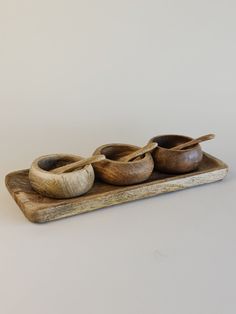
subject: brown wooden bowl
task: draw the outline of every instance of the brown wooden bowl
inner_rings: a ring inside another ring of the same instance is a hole
[[[187,173],[193,171],[197,169],[202,159],[203,155],[201,147],[199,144],[193,146],[187,149],[179,150],[171,150],[170,148],[186,142],[192,140],[192,138],[186,136],[178,135],[163,135],[157,136],[152,138],[149,142],[158,142],[158,147],[154,150],[152,154],[154,161],[156,169],[161,172],[165,173],[176,174]]]
[[[70,198],[78,196],[84,194],[92,188],[94,181],[95,177],[93,168],[91,165],[87,165],[80,169],[76,170],[72,172],[57,174],[51,173],[50,170],[63,165],[73,162],[78,161],[81,157],[72,155],[58,154],[48,155],[37,158],[32,164],[29,173],[29,178],[31,185],[35,191],[45,196],[53,198]]]
[[[114,185],[129,185],[139,183],[147,180],[150,176],[154,168],[154,163],[151,154],[147,153],[139,159],[132,161],[128,162],[124,162],[116,160],[117,159],[134,151],[140,148],[136,146],[125,144],[109,144],[98,147],[92,155],[102,154],[106,156],[106,159],[94,164],[94,168],[96,176],[106,183]]]

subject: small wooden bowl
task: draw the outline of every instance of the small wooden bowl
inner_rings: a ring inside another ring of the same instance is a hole
[[[86,165],[81,169],[66,173],[58,174],[54,174],[49,171],[55,168],[73,162],[77,161],[81,158],[78,156],[62,154],[56,154],[54,155],[48,155],[37,158],[32,164],[29,173],[29,179],[32,186],[34,190],[43,195],[48,197],[55,198],[70,198],[78,196],[84,194],[92,188],[94,181],[95,177],[93,167],[90,165]]]
[[[165,173],[176,174],[187,173],[193,171],[197,169],[202,159],[203,155],[202,150],[199,144],[193,146],[188,149],[178,150],[171,150],[170,148],[186,142],[192,140],[192,138],[186,136],[178,135],[160,135],[162,136],[157,136],[151,139],[150,142],[158,142],[158,147],[154,150],[152,154],[155,164],[155,168],[159,171]]]
[[[124,162],[116,160],[117,159],[134,151],[140,148],[132,145],[124,144],[108,144],[100,147],[96,149],[93,155],[102,154],[106,156],[106,159],[98,163],[94,164],[95,174],[103,181],[109,184],[116,185],[129,185],[139,183],[147,180],[150,176],[154,168],[154,163],[151,154],[147,153],[140,159],[128,162]]]

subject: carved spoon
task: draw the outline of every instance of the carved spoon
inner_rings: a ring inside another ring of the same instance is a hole
[[[169,149],[174,150],[181,150],[194,145],[197,144],[198,144],[204,141],[210,140],[215,138],[215,135],[213,134],[208,134],[203,136],[202,136],[196,139],[190,140],[192,141],[186,142],[184,143],[171,148]]]
[[[59,167],[52,170],[49,172],[56,174],[61,174],[66,172],[70,172],[71,171],[76,170],[85,166],[93,163],[98,162],[105,159],[106,158],[105,155],[96,155],[89,158],[86,158],[72,163]]]
[[[123,156],[116,160],[123,162],[127,162],[131,161],[136,158],[148,152],[150,152],[155,148],[156,148],[158,144],[154,142],[153,143],[149,143],[143,147],[127,155]]]

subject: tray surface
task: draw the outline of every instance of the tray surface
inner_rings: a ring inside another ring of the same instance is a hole
[[[190,187],[222,180],[226,175],[228,171],[227,165],[218,159],[204,152],[203,159],[197,171],[182,175],[170,175],[159,173],[154,171],[149,180],[143,183],[129,186],[116,186],[107,184],[100,181],[96,180],[92,189],[84,195],[75,198],[67,199],[53,199],[42,196],[32,189],[28,177],[28,170],[22,170],[10,173],[6,177],[6,185],[9,191],[24,214],[31,222],[44,222],[78,214],[113,205],[152,196],[173,191],[181,190]]]

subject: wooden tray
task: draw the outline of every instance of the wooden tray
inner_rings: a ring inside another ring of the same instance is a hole
[[[82,196],[70,199],[63,199],[57,200],[41,196],[32,189],[28,177],[28,170],[22,170],[10,173],[6,177],[6,185],[9,191],[24,214],[30,221],[40,223],[54,220],[78,214],[113,205],[131,201],[165,193],[180,190],[191,187],[221,180],[225,177],[228,171],[227,165],[211,155],[204,153],[203,159],[197,171],[188,174],[180,175],[168,175],[154,172],[149,180],[143,183],[130,186],[117,186],[109,185],[99,181],[96,181],[93,188],[86,194]]]

